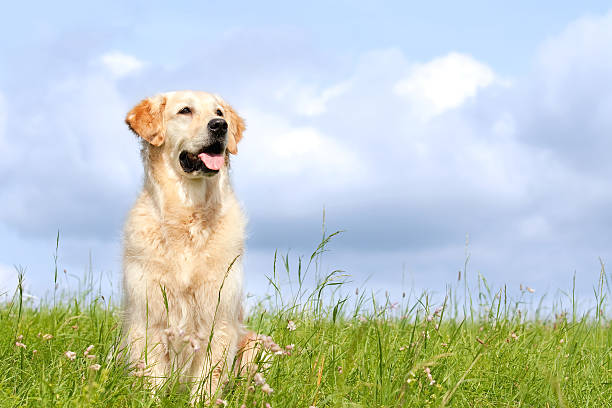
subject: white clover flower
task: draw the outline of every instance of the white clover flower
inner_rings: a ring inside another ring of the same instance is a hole
[[[76,353],[72,351],[66,351],[64,354],[69,360],[74,361],[76,357]]]
[[[253,378],[256,385],[259,386],[263,385],[266,383],[265,379],[261,373],[256,373]]]
[[[292,331],[296,330],[296,326],[295,321],[294,323],[291,319],[290,321],[288,321],[287,329],[290,331]]]
[[[263,385],[261,389],[262,391],[263,392],[269,395],[274,392],[273,391],[273,390],[267,383]]]

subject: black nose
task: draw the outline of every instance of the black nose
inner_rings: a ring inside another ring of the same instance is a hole
[[[210,120],[207,126],[210,133],[212,133],[216,135],[221,135],[226,133],[228,128],[228,124],[227,123],[224,119],[220,118],[216,118],[211,120]]]

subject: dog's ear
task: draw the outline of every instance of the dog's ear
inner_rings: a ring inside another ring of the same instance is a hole
[[[228,123],[229,130],[228,133],[228,141],[227,148],[229,152],[235,155],[238,152],[237,147],[238,142],[242,139],[242,134],[246,127],[244,120],[240,117],[230,105],[226,103],[222,103],[225,111],[225,117]]]
[[[136,134],[155,146],[159,146],[163,144],[165,137],[164,111],[166,102],[166,97],[162,95],[157,95],[143,100],[130,111],[127,115],[125,121],[131,130]]]

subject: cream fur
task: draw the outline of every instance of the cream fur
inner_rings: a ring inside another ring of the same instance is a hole
[[[124,230],[123,275],[123,295],[125,344],[130,360],[142,369],[144,364],[153,385],[158,386],[174,370],[179,373],[183,381],[203,385],[207,396],[213,396],[236,357],[239,346],[249,338],[242,325],[242,255],[244,251],[245,217],[231,187],[228,171],[229,155],[227,150],[225,164],[216,175],[187,175],[180,166],[178,156],[183,149],[196,149],[208,136],[206,126],[211,119],[217,117],[216,110],[222,109],[229,126],[228,139],[233,138],[234,150],[244,128],[243,120],[219,97],[202,92],[182,91],[163,94],[143,101],[128,114],[126,120],[131,129],[142,137],[142,155],[145,172],[143,190],[129,213]],[[189,116],[176,114],[184,106],[192,106],[193,114]],[[166,292],[168,308],[167,312],[161,288]],[[192,392],[197,400],[199,391],[194,385]],[[208,341],[212,329],[213,333],[208,354]]]

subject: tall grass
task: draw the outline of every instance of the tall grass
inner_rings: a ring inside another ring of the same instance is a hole
[[[321,267],[321,258],[334,234],[324,234],[321,242],[309,257],[299,258],[294,266],[287,255],[275,254],[269,278],[271,292],[251,308],[246,324],[256,332],[271,335],[284,351],[273,355],[268,366],[260,372],[274,392],[266,393],[250,378],[232,377],[221,394],[214,397],[210,404],[255,407],[399,407],[612,407],[612,327],[606,310],[610,291],[603,262],[599,281],[594,286],[594,309],[578,311],[575,298],[575,281],[567,293],[568,305],[559,302],[546,313],[540,303],[533,307],[534,294],[524,287],[517,299],[512,299],[505,287],[493,290],[482,275],[470,276],[467,259],[459,281],[449,285],[443,296],[408,293],[395,303],[387,295],[381,300],[363,288],[349,291],[345,284],[348,277],[339,270],[326,271]],[[169,407],[189,405],[190,395],[174,376],[168,379],[160,392],[151,394],[145,377],[133,375],[117,352],[121,337],[118,306],[95,291],[94,281],[90,276],[76,293],[54,291],[52,301],[27,299],[24,294],[22,272],[13,298],[0,306],[0,407],[32,406]],[[77,354],[73,361],[65,355],[67,350]],[[57,259],[54,259],[54,277],[57,284]],[[89,344],[94,346],[88,356],[83,355]]]

